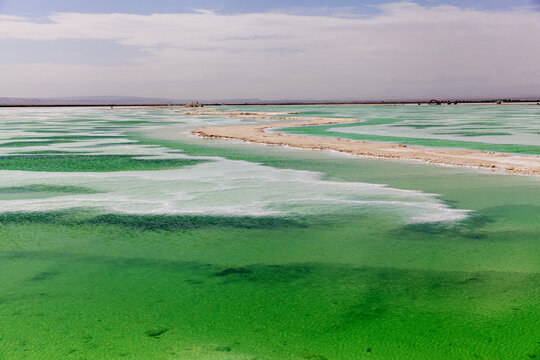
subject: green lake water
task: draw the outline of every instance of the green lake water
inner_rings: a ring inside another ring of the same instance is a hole
[[[171,110],[112,110],[84,109],[0,109],[0,359],[510,359],[530,359],[540,356],[540,184],[539,178],[491,174],[476,170],[429,166],[417,163],[360,159],[342,155],[195,138],[186,133],[199,126],[251,122],[215,116],[186,116]],[[385,111],[388,118],[403,116],[401,107],[378,110],[373,107],[304,106],[300,107],[245,107],[245,111],[296,111],[305,115],[364,117],[372,111]],[[439,107],[426,108],[437,122]],[[523,120],[519,128],[535,127]],[[475,115],[464,112],[456,121]],[[424,113],[423,124],[429,123],[429,113]],[[535,146],[524,141],[512,145]]]

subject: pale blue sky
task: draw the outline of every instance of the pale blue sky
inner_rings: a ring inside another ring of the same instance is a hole
[[[110,13],[114,12],[140,14],[187,12],[196,9],[209,9],[224,13],[242,13],[266,11],[277,9],[306,8],[323,8],[350,7],[362,11],[370,10],[375,11],[370,6],[389,2],[384,0],[331,0],[256,0],[161,0],[90,0],[0,0],[0,13],[29,16],[43,16],[53,12],[79,12]],[[445,4],[480,9],[505,9],[523,6],[531,6],[539,2],[531,0],[417,0],[416,3],[427,5]]]
[[[0,96],[28,96],[125,95],[181,98],[348,99],[377,99],[431,97],[519,96],[540,95],[540,49],[536,44],[540,43],[540,0],[420,0],[416,1],[384,0],[361,1],[345,0],[277,0],[267,1],[227,0],[174,1],[170,0],[98,0],[88,1],[60,0],[0,0],[0,71],[4,76],[0,85]]]

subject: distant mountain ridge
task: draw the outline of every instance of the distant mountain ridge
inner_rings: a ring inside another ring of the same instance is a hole
[[[297,104],[388,104],[415,103],[419,102],[426,103],[430,101],[430,98],[425,99],[365,100],[344,99],[338,100],[291,99],[271,100],[263,100],[255,98],[247,99],[218,99],[214,100],[184,99],[156,98],[125,96],[78,96],[74,97],[36,98],[0,97],[0,107],[21,106],[110,106],[161,105],[184,105],[194,102],[198,102],[202,104],[239,104],[253,105],[274,104],[278,105]],[[442,103],[452,102],[465,103],[514,102],[540,102],[540,97],[516,97],[512,98],[485,98],[441,99],[435,101]]]
[[[0,106],[18,106],[61,105],[183,105],[197,100],[195,99],[180,99],[158,98],[119,96],[79,96],[75,97],[38,98],[0,97]],[[201,103],[256,103],[262,101],[258,99],[226,99],[222,100],[198,100]]]

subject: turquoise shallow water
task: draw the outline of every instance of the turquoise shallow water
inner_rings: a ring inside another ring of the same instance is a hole
[[[540,355],[539,324],[540,246],[538,242],[540,215],[540,185],[537,178],[494,175],[468,169],[456,169],[388,161],[357,159],[347,156],[200,139],[189,136],[187,130],[206,124],[223,124],[238,121],[215,116],[193,117],[166,110],[31,109],[2,111],[1,136],[6,143],[37,139],[49,142],[40,146],[4,146],[0,148],[4,166],[0,172],[0,359],[82,359],[407,359],[529,359]],[[304,107],[290,109],[315,115],[342,115],[349,107]]]

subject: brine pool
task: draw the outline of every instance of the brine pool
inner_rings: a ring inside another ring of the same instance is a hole
[[[540,355],[540,182],[538,178],[491,174],[477,170],[437,167],[414,163],[361,159],[343,155],[196,138],[188,130],[207,125],[266,122],[217,116],[186,115],[175,109],[26,108],[0,110],[0,358],[11,359],[423,359],[529,359]],[[462,141],[457,134],[432,134],[438,123],[437,132],[473,132],[466,123],[480,118],[474,107],[432,107],[300,106],[296,107],[244,107],[245,111],[288,111],[315,116],[356,117],[368,120],[359,126],[337,127],[341,132],[367,128],[378,136],[390,136],[391,126],[409,124],[407,136],[445,141]],[[512,129],[482,130],[492,132],[481,144],[527,147],[526,153],[535,155],[538,117],[533,107],[499,107],[510,118],[519,118]],[[486,119],[503,126],[505,115],[487,107],[480,109]],[[462,115],[445,116],[442,111],[459,111]]]
[[[341,117],[359,118],[364,121],[355,124],[329,125],[281,129],[285,133],[311,135],[347,139],[397,143],[416,146],[458,148],[535,155],[540,155],[540,106],[535,104],[519,105],[472,105],[447,105],[441,106],[425,105],[419,106],[413,105],[343,106],[328,114],[339,112]]]

